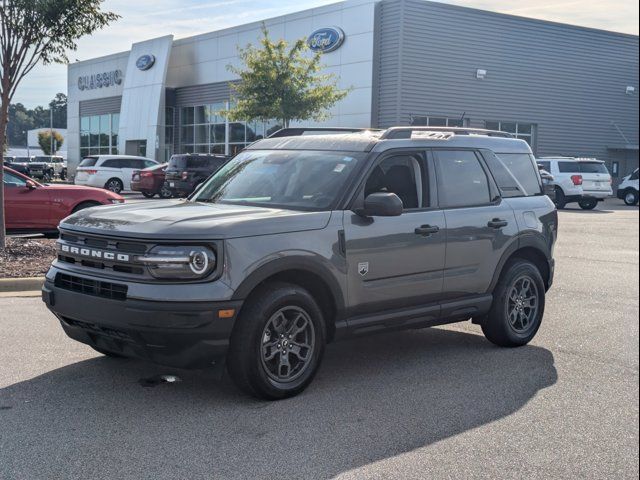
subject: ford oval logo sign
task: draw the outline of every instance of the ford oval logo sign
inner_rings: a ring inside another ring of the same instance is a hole
[[[333,51],[340,47],[344,41],[345,37],[343,30],[337,27],[327,27],[325,28],[321,28],[313,32],[308,38],[307,43],[311,50],[325,53]]]
[[[150,54],[146,54],[141,56],[136,60],[136,67],[140,70],[144,71],[149,69],[153,66],[155,62],[155,57]]]

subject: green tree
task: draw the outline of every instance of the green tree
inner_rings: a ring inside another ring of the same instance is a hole
[[[263,24],[261,38],[259,47],[251,45],[239,49],[239,56],[245,66],[239,67],[229,66],[228,69],[239,77],[239,81],[232,84],[232,88],[236,95],[235,103],[227,113],[232,120],[260,121],[277,120],[286,128],[292,120],[321,120],[327,118],[327,110],[347,95],[348,91],[339,89],[334,75],[319,73],[322,68],[320,51],[310,55],[305,39],[298,39],[291,48],[285,40],[274,41],[270,39],[268,31]]]
[[[105,26],[119,18],[116,14],[101,10],[102,0],[1,0],[0,7],[0,163],[2,163],[6,139],[9,106],[18,86],[22,80],[37,64],[68,63],[67,52],[77,49],[77,40]],[[0,187],[0,250],[5,248],[4,189]],[[0,184],[3,184],[3,170],[0,168]]]
[[[42,130],[38,132],[38,143],[45,155],[55,155],[64,142],[64,138],[58,131],[54,130]],[[53,135],[53,143],[51,139]],[[53,151],[52,148],[52,142],[53,144]]]

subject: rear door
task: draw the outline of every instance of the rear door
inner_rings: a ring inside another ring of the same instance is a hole
[[[503,201],[498,192],[497,187],[479,152],[471,150],[438,149],[433,151],[436,166],[439,206],[443,209],[446,225],[446,253],[443,283],[443,301],[469,298],[486,293],[491,282],[501,256],[518,231],[513,209]]]
[[[433,173],[429,174],[424,151],[390,152],[377,161],[361,186],[359,195],[363,198],[369,194],[381,191],[396,193],[403,201],[404,211],[400,216],[365,218],[349,210],[344,213],[345,248],[347,261],[348,289],[348,300],[352,315],[365,315],[389,310],[434,304],[432,315],[437,316],[439,312],[438,298],[441,292],[445,250],[444,233],[444,214],[435,204],[434,180]]]

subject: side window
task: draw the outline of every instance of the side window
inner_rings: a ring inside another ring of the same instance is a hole
[[[500,190],[503,197],[512,197],[536,195],[541,193],[541,188],[537,166],[531,155],[527,154],[520,154],[483,152],[486,161]]]
[[[637,169],[631,174],[630,179],[631,180],[638,180],[639,178],[639,170]]]
[[[100,164],[101,167],[110,168],[121,168],[120,161],[119,159],[108,159],[104,161],[103,161],[101,165]]]
[[[538,161],[537,163],[545,170],[550,173],[551,173],[551,166],[550,161]]]
[[[156,165],[156,163],[149,160],[144,160],[144,168],[151,167]]]
[[[5,171],[3,177],[3,185],[9,187],[22,187],[26,186],[26,180],[22,178]]]
[[[428,195],[426,191],[426,174],[424,170],[424,162],[421,156],[417,155],[403,154],[384,158],[371,172],[365,184],[364,195],[366,196],[378,192],[393,192],[403,201],[404,210],[428,207]]]
[[[435,152],[438,175],[438,194],[440,206],[445,207],[457,207],[483,205],[492,201],[487,177],[475,153],[471,151],[440,150]]]
[[[575,162],[571,162],[562,161],[558,162],[558,171],[561,173],[575,173],[579,171],[579,167],[578,166]]]

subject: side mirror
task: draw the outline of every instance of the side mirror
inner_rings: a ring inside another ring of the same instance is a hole
[[[357,212],[360,215],[369,217],[374,216],[398,216],[402,214],[403,210],[403,205],[402,201],[395,193],[381,192],[376,192],[367,196],[364,201],[364,208]]]
[[[37,188],[37,187],[36,183],[31,180],[27,180],[26,183],[26,188],[29,190],[33,190]]]

